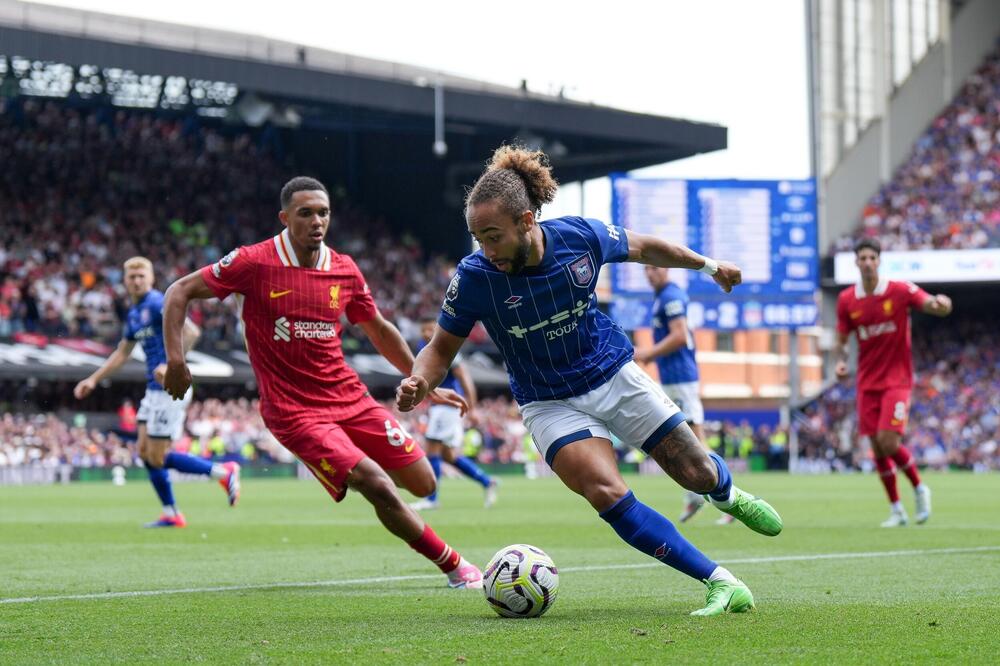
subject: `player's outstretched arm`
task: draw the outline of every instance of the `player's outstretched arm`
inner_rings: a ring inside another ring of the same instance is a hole
[[[167,289],[163,306],[163,325],[164,343],[167,360],[167,366],[163,382],[164,389],[176,400],[182,399],[193,381],[185,360],[184,331],[188,306],[191,300],[214,298],[214,294],[205,283],[199,271],[195,271],[175,282]]]
[[[682,268],[700,271],[712,276],[714,281],[727,293],[731,292],[733,287],[741,283],[741,270],[733,263],[716,261],[703,256],[684,246],[668,242],[655,237],[626,230],[629,247],[628,261],[666,268]]]
[[[924,313],[940,317],[948,316],[952,311],[952,302],[950,298],[943,294],[938,294],[927,299],[924,303],[922,310]]]
[[[440,384],[465,340],[465,338],[454,335],[437,326],[431,340],[420,352],[415,359],[410,376],[405,378],[397,389],[397,407],[402,411],[410,411],[427,397],[429,392],[435,389]]]
[[[82,399],[88,396],[102,379],[113,374],[125,364],[130,356],[135,345],[135,341],[123,338],[119,343],[115,351],[110,354],[103,364],[88,377],[80,381],[75,387],[73,392],[76,399]]]

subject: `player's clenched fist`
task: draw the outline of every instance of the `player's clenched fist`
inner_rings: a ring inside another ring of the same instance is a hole
[[[397,408],[403,412],[410,411],[427,397],[429,386],[427,380],[419,376],[412,376],[402,380],[397,390],[396,395]]]
[[[174,364],[168,362],[164,375],[164,379],[162,383],[165,391],[175,400],[179,400],[183,399],[192,382],[192,377],[189,369],[186,363]]]
[[[726,293],[730,293],[735,286],[741,284],[742,280],[741,268],[729,262],[720,261],[718,264],[718,271],[712,276],[714,280]]]

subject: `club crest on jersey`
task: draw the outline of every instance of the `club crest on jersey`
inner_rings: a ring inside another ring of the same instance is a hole
[[[140,311],[140,317],[141,323],[145,325],[149,323],[151,318],[150,312],[147,308]]]
[[[580,257],[569,264],[569,269],[572,280],[579,287],[588,287],[592,281],[595,274],[590,255],[588,254]]]
[[[883,308],[885,314],[888,315],[892,314],[893,306],[893,301],[889,300],[885,300],[882,304]]]
[[[330,298],[329,307],[335,310],[339,308],[339,299],[340,285],[336,284],[330,286],[329,291]]]
[[[459,284],[460,278],[460,274],[456,274],[452,279],[450,283],[446,292],[446,300],[451,301],[456,299],[458,295]]]
[[[211,269],[213,274],[216,278],[219,278],[221,274],[221,269],[230,266],[238,255],[240,249],[236,248],[220,259],[217,263],[213,264]]]

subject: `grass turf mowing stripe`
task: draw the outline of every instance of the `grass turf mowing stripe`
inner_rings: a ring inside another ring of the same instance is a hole
[[[326,587],[374,584],[419,580],[432,580],[440,578],[441,574],[410,575],[322,581],[266,583],[241,585],[130,591],[10,598],[0,598],[0,604],[17,604],[49,601],[100,600],[182,594],[199,594],[203,593],[277,589]],[[1000,551],[1000,546],[981,546],[977,547],[833,553],[745,558],[718,560],[719,564],[727,565],[738,564],[765,564],[781,562],[829,560],[952,554],[965,554]],[[600,571],[619,569],[638,569],[662,567],[661,563],[644,563],[642,564],[602,565],[559,568],[561,573]]]

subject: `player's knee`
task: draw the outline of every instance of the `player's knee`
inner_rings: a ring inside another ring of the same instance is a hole
[[[408,479],[405,485],[406,489],[412,494],[418,497],[427,497],[435,491],[436,487],[436,480],[433,473],[425,475],[420,475],[412,479]]]
[[[609,479],[595,482],[589,484],[583,488],[583,495],[595,510],[602,512],[610,508],[619,500],[627,494],[629,490],[622,479]]]
[[[363,495],[373,505],[385,507],[394,505],[402,502],[396,489],[395,483],[388,475],[383,472],[359,475],[353,473],[349,479],[350,487]]]

